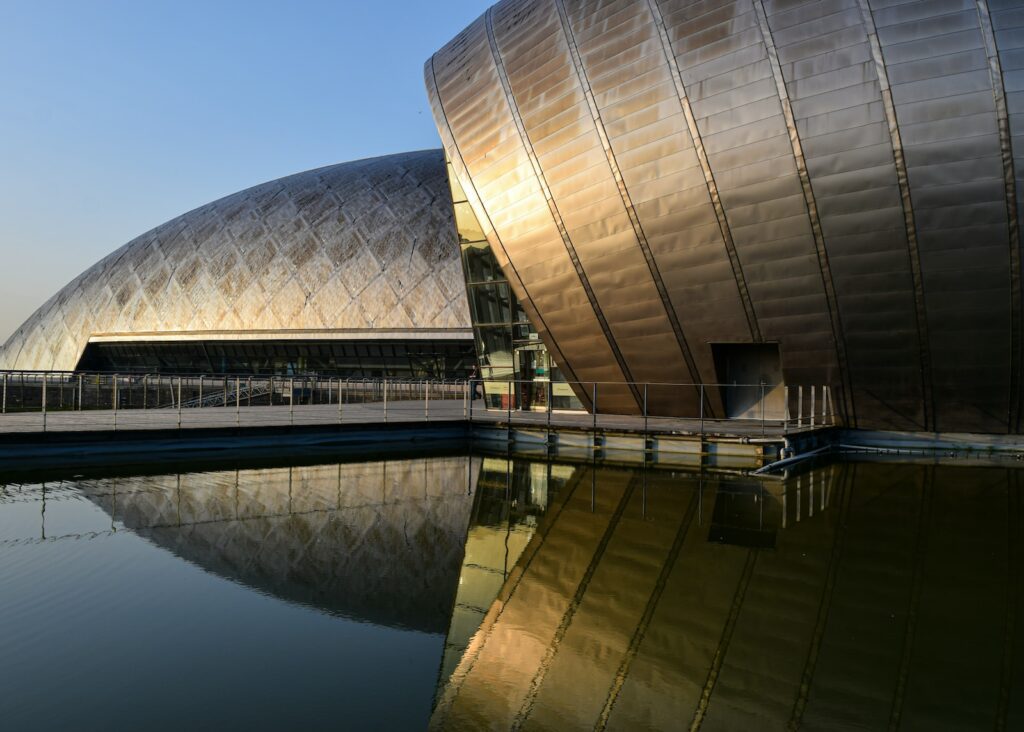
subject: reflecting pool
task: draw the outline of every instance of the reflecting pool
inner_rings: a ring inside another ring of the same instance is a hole
[[[1024,695],[1020,473],[1013,465],[843,461],[764,481],[739,473],[672,470],[474,454],[311,465],[179,471],[163,475],[0,476],[0,728],[5,729],[759,729],[1024,729]]]

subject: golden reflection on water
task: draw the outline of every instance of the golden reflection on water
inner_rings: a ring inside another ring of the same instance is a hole
[[[924,729],[987,728],[1021,722],[1017,644],[1019,578],[1010,574],[1020,553],[1017,473],[1002,469],[880,463],[834,464],[766,483],[745,477],[578,465],[555,476],[523,462],[485,459],[432,726],[436,728],[621,729],[872,729],[899,726]],[[497,523],[476,520],[489,492],[508,509]],[[544,495],[548,506],[530,504],[532,495]],[[497,597],[486,609],[479,598],[490,594]]]

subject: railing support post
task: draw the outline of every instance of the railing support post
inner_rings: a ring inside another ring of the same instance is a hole
[[[701,447],[701,451],[703,452],[704,422],[704,393],[705,389],[704,384],[700,384],[699,397],[700,402],[699,407],[699,425],[701,438],[702,442]]]
[[[594,382],[592,390],[592,428],[595,433],[595,441],[596,439],[597,419],[598,409],[597,392],[598,388],[597,382]],[[596,441],[595,446],[596,448]]]
[[[648,432],[648,385],[646,382],[644,385],[643,398],[643,407],[644,429],[645,436]]]
[[[78,411],[82,411],[83,395],[83,378],[82,374],[78,374]],[[4,380],[5,392],[4,396],[6,402],[6,374]]]
[[[815,426],[816,414],[815,415],[816,407],[816,385],[812,385],[810,395],[810,425],[812,428]]]
[[[472,422],[473,414],[473,403],[475,399],[475,380],[471,378],[468,381],[468,398],[469,402],[468,409],[468,418],[470,422]]]
[[[289,413],[290,425],[294,425],[294,404],[295,400],[294,381],[293,377],[289,379],[289,388],[290,392],[289,405]]]
[[[788,430],[790,419],[789,394],[789,386],[784,386],[784,413],[783,417],[784,421],[784,430]]]
[[[8,374],[4,373],[2,379],[2,412],[0,412],[5,414],[7,410],[7,402],[8,380]]]
[[[342,414],[342,404],[343,400],[342,387],[342,381],[340,377],[338,379],[338,421],[340,425],[343,419]]]
[[[424,420],[429,422],[429,381],[424,383],[425,414]]]
[[[47,375],[45,372],[42,376],[43,380],[42,383],[41,400],[42,424],[43,432],[46,432],[47,422],[46,402],[47,394]]]
[[[761,435],[763,439],[765,436],[765,384],[762,382],[760,386],[760,401],[761,423]]]
[[[182,377],[179,375],[177,379],[177,427],[180,432],[182,419]]]
[[[235,396],[236,415],[236,426],[239,426],[240,422],[240,378],[236,376],[236,382],[235,386],[236,392]]]
[[[116,433],[117,427],[118,397],[118,376],[115,372],[113,376],[113,396],[112,400],[113,412],[113,428]]]
[[[146,410],[148,407],[148,374],[145,374],[143,381],[143,410]]]
[[[797,388],[798,392],[798,410],[797,424],[798,428],[802,428],[803,424],[803,386],[799,385]]]
[[[514,395],[514,382],[509,380],[508,385],[507,414],[507,419],[509,431],[509,437],[511,440],[511,428],[512,410],[512,406]]]
[[[388,384],[387,379],[383,379],[382,384],[383,399],[384,421],[386,424],[388,416]]]

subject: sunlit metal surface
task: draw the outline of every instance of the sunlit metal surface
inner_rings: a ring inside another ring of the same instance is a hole
[[[711,342],[778,342],[787,383],[831,383],[852,425],[945,430],[1020,431],[1022,368],[1018,164],[1024,84],[1024,10],[1018,0],[946,0],[896,4],[882,0],[726,0],[712,3],[675,0],[505,0],[492,8],[429,59],[424,72],[436,122],[456,175],[528,314],[567,372],[582,381],[716,382]],[[695,395],[681,388],[651,409],[692,412]],[[637,396],[624,389],[609,399],[608,409],[637,411]]]
[[[404,338],[471,338],[470,322],[442,150],[429,150],[334,165],[259,185],[187,213],[133,240],[79,276],[47,302],[0,348],[0,368],[73,370],[88,340],[149,341],[200,339],[250,340]]]

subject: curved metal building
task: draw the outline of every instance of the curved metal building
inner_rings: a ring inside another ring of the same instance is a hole
[[[346,360],[339,343],[400,346],[404,354],[419,344],[457,360],[473,361],[468,309],[453,225],[451,199],[442,151],[430,150],[339,164],[271,181],[219,200],[174,219],[126,244],[65,286],[21,326],[0,351],[1,369],[72,370],[90,351],[127,351],[137,360],[158,351],[195,348],[202,354],[198,371],[218,370],[220,360],[207,354],[217,349],[227,357],[260,360],[253,351],[257,342],[277,352],[333,347],[338,352],[323,358]],[[387,355],[362,355],[379,364]]]
[[[1024,124],[1024,9],[1017,0],[712,0],[507,0],[494,6],[427,61],[424,74],[437,125],[453,170],[517,297],[568,378],[585,381],[711,383],[721,380],[720,350],[742,344],[775,344],[787,384],[831,383],[850,426],[1014,432],[1021,429],[1022,314],[1019,216]],[[671,414],[695,410],[696,390],[681,387],[651,407]],[[608,399],[616,410],[640,410],[638,390],[620,389]]]

